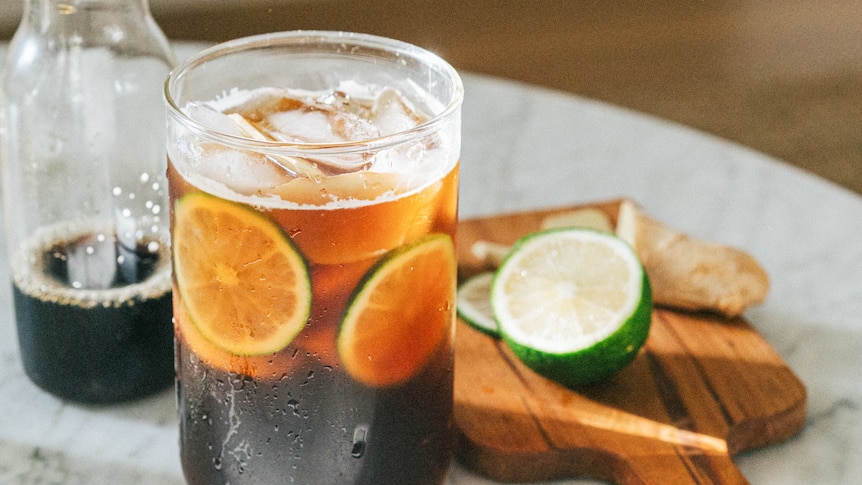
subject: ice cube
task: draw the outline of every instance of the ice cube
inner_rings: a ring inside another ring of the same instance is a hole
[[[322,205],[337,201],[369,201],[384,197],[388,195],[393,196],[406,190],[405,177],[395,174],[368,172],[355,172],[325,177],[319,180],[314,180],[303,178],[298,178],[276,188],[273,192],[282,198],[299,204]]]
[[[367,120],[372,97],[357,98],[342,90],[336,88],[336,90],[319,94],[315,97],[311,105],[321,105],[332,108],[341,112],[350,113]]]
[[[198,174],[220,183],[239,194],[248,195],[259,195],[290,180],[292,176],[283,168],[262,154],[231,149],[215,145],[209,145],[206,149],[197,168]]]
[[[219,100],[214,107],[228,114],[238,113],[251,120],[258,121],[275,112],[297,109],[305,104],[300,93],[293,95],[285,89],[273,88],[262,88],[251,91],[232,92],[229,97]]]
[[[274,89],[258,89],[240,103],[226,110],[225,113],[241,115],[265,135],[274,140],[293,143],[338,143],[363,140],[379,136],[379,132],[366,120],[368,110],[367,105],[340,91],[323,92],[290,91]]]
[[[268,135],[280,141],[304,143],[339,143],[364,140],[379,137],[379,132],[371,123],[353,113],[341,111],[331,105],[306,105],[296,109],[271,113],[266,118],[268,126],[266,130]]]
[[[205,104],[195,103],[189,103],[182,109],[186,115],[211,129],[222,133],[234,136],[242,136],[241,132],[234,122],[225,114]]]
[[[388,135],[408,130],[417,126],[426,120],[417,112],[410,102],[394,89],[390,88],[385,88],[380,93],[375,100],[370,113],[370,122],[376,126],[381,135]]]

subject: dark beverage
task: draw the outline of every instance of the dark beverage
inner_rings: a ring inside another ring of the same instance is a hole
[[[62,398],[89,403],[115,402],[143,396],[165,388],[173,381],[173,365],[170,281],[170,261],[165,245],[155,241],[139,244],[134,248],[125,248],[112,237],[107,240],[95,233],[45,239],[45,244],[36,244],[28,254],[15,261],[13,291],[21,356],[26,373],[39,387]],[[80,270],[74,267],[76,257],[93,250],[101,241],[108,246],[114,265],[83,281],[79,277]]]
[[[304,352],[296,352],[294,372],[275,372],[274,378],[254,377],[213,368],[200,361],[189,347],[178,340],[178,365],[184,370],[179,397],[182,461],[186,478],[191,485],[225,483],[272,484],[279,483],[313,484],[424,485],[441,484],[446,475],[452,450],[452,370],[449,346],[442,346],[427,369],[402,385],[379,390],[361,385],[336,366],[329,365],[319,356]]]
[[[299,227],[320,237],[303,239],[296,230],[294,239],[305,251],[313,294],[309,319],[290,344],[272,354],[244,356],[241,350],[227,351],[202,333],[208,322],[191,316],[181,286],[173,291],[179,405],[181,458],[186,479],[192,485],[223,483],[276,484],[437,485],[444,482],[452,453],[453,370],[452,335],[455,268],[454,253],[428,263],[435,268],[451,268],[450,281],[412,267],[431,304],[430,313],[405,311],[377,331],[391,328],[386,337],[373,331],[375,343],[400,355],[389,366],[369,373],[362,370],[369,357],[348,353],[339,343],[362,336],[345,333],[350,297],[376,271],[399,262],[377,254],[364,258],[361,244],[340,245],[337,253],[315,242],[353,234],[347,227],[354,221],[363,221],[381,229],[365,237],[398,240],[382,228],[416,228],[410,219],[420,206],[429,207],[427,224],[420,224],[421,232],[401,238],[407,242],[391,251],[396,253],[421,241],[451,240],[455,230],[457,165],[440,181],[413,195],[351,208],[290,210],[276,209],[258,212],[256,217],[277,221],[281,227]],[[169,162],[169,176],[177,214],[185,204],[217,200],[184,181]],[[211,249],[185,245],[174,229],[175,258],[184,262],[190,257],[207,258]],[[424,301],[412,290],[397,286],[375,290],[383,301]],[[234,310],[213,312],[211,318],[224,321],[210,327],[230,333],[243,323]],[[254,282],[270,282],[278,279],[267,266],[242,288],[253,295]],[[255,242],[246,233],[240,250],[250,253],[250,266],[256,261]],[[205,297],[198,293],[205,307],[220,306],[216,301],[237,298],[226,294]],[[198,291],[219,276],[186,282]],[[231,257],[227,254],[202,261],[214,268]],[[340,257],[346,261],[323,264],[314,260]],[[180,278],[182,263],[175,265],[175,278]],[[238,229],[218,232],[231,235],[244,233]],[[226,245],[228,251],[236,252],[236,242]],[[200,223],[214,224],[209,218]]]

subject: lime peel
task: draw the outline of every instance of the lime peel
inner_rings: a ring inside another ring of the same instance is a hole
[[[456,290],[457,271],[454,244],[448,234],[433,233],[426,237],[390,251],[369,269],[352,295],[340,327],[337,343],[338,353],[346,371],[356,380],[372,387],[380,388],[400,384],[407,381],[429,364],[441,344],[446,341],[455,317],[453,300]]]
[[[518,241],[497,272],[491,287],[491,305],[502,337],[524,363],[538,373],[570,387],[579,387],[601,381],[616,373],[633,360],[648,336],[651,319],[652,301],[648,277],[639,259],[627,243],[613,235],[586,229],[565,228],[548,230],[530,234]]]
[[[457,302],[457,313],[461,319],[474,328],[495,338],[500,337],[499,329],[493,314],[493,310],[490,303],[490,291],[495,272],[487,271],[472,276],[463,281],[458,289]]]

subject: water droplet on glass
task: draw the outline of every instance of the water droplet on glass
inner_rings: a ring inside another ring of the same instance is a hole
[[[351,456],[355,458],[361,458],[364,454],[366,448],[368,429],[368,425],[364,424],[360,424],[354,429],[353,438],[353,442],[351,452]]]

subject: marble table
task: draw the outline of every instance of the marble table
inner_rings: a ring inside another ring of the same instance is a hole
[[[862,475],[862,379],[859,359],[862,354],[862,197],[751,150],[677,125],[587,99],[467,73],[464,111],[461,213],[463,218],[624,197],[634,198],[654,217],[701,238],[737,246],[753,254],[768,270],[774,286],[766,303],[747,312],[747,317],[803,380],[809,391],[807,424],[800,433],[787,442],[738,455],[735,461],[752,484],[857,483]],[[181,484],[174,397],[170,390],[140,401],[105,407],[80,406],[63,402],[37,389],[24,375],[19,359],[12,311],[9,266],[3,256],[0,273],[0,484]],[[453,465],[449,485],[489,485],[493,483]],[[178,45],[179,56],[189,55],[197,45]],[[589,483],[572,479],[558,484]]]

